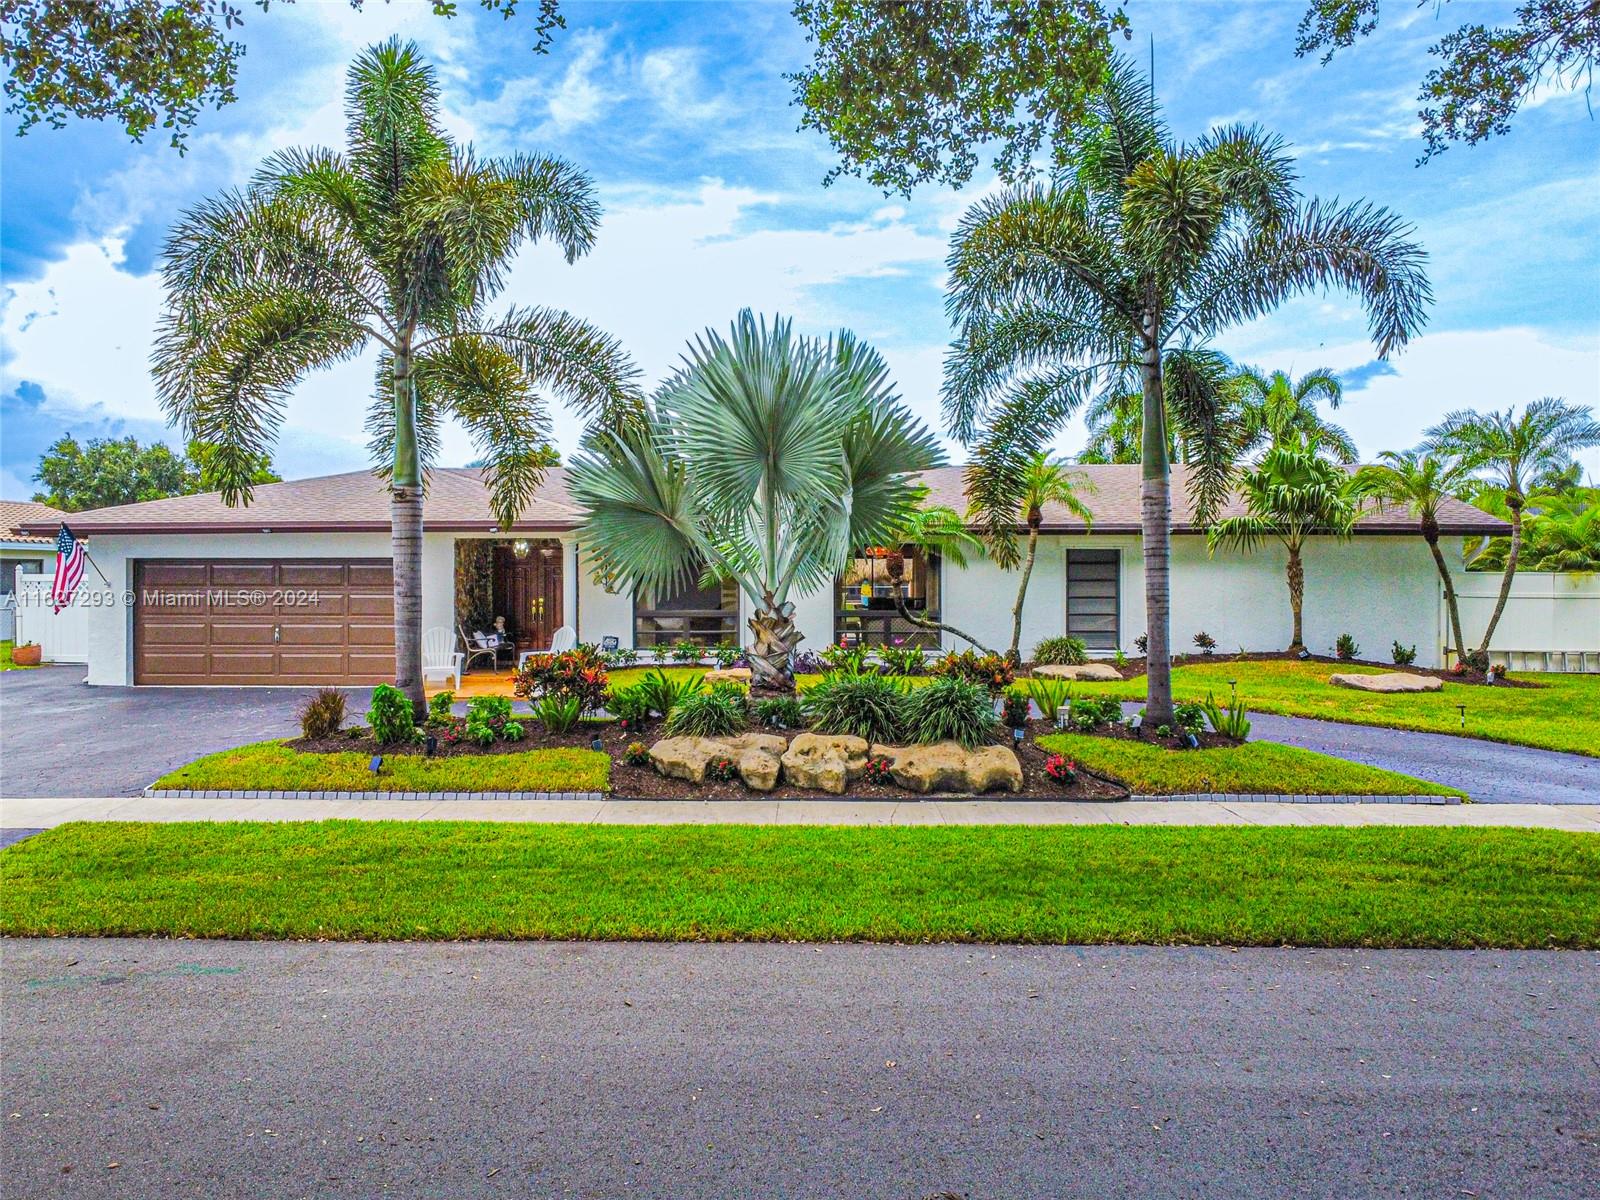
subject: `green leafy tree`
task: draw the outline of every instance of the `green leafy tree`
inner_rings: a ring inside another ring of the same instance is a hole
[[[1519,416],[1514,408],[1482,414],[1471,410],[1455,410],[1427,432],[1428,448],[1460,458],[1470,471],[1488,474],[1501,489],[1512,528],[1497,601],[1480,644],[1469,661],[1486,664],[1493,635],[1504,610],[1519,562],[1523,533],[1523,513],[1531,481],[1565,470],[1577,452],[1600,444],[1600,426],[1588,407],[1571,405],[1561,399],[1546,397],[1528,404]]]
[[[1383,451],[1376,462],[1361,468],[1356,477],[1357,488],[1361,495],[1390,506],[1407,508],[1418,520],[1420,532],[1428,546],[1443,588],[1458,660],[1465,661],[1466,647],[1452,573],[1439,545],[1440,535],[1438,511],[1441,504],[1459,492],[1469,478],[1468,467],[1457,458],[1414,449],[1402,452]]]
[[[1378,355],[1385,358],[1421,329],[1431,294],[1423,269],[1423,254],[1399,217],[1364,202],[1341,206],[1301,197],[1290,157],[1279,140],[1251,127],[1221,128],[1186,146],[1174,145],[1145,82],[1123,62],[1091,104],[1092,118],[1078,137],[1069,168],[1047,184],[1018,184],[974,205],[960,222],[950,257],[949,308],[961,327],[946,364],[944,410],[953,436],[976,447],[982,510],[999,514],[1004,498],[1018,496],[1023,465],[1050,441],[1098,382],[1136,370],[1141,386],[1142,531],[1148,639],[1150,721],[1170,724],[1170,472],[1166,414],[1170,405],[1196,433],[1200,456],[1189,476],[1198,519],[1207,520],[1228,493],[1235,447],[1228,431],[1228,404],[1205,357],[1205,341],[1232,325],[1263,315],[1293,295],[1330,287],[1350,289],[1364,302]]]
[[[1304,649],[1302,616],[1305,590],[1303,555],[1311,537],[1330,536],[1343,540],[1350,536],[1360,511],[1361,494],[1351,473],[1319,454],[1311,439],[1299,438],[1277,444],[1265,454],[1259,464],[1243,472],[1238,487],[1245,512],[1217,521],[1208,532],[1208,546],[1212,553],[1220,546],[1252,552],[1265,540],[1278,540],[1287,552],[1286,573],[1292,620],[1291,654]]]
[[[45,487],[32,498],[70,513],[213,490],[218,487],[209,466],[212,448],[193,440],[181,456],[160,442],[142,446],[136,438],[92,439],[82,445],[70,434],[57,439],[42,456],[33,479]],[[247,465],[254,484],[279,481],[268,456],[262,454]]]
[[[1322,418],[1316,403],[1325,399],[1330,409],[1337,410],[1342,402],[1342,387],[1336,375],[1324,368],[1314,370],[1295,378],[1280,370],[1267,375],[1253,368],[1244,368],[1238,380],[1244,392],[1241,414],[1241,444],[1246,452],[1299,437],[1309,438],[1319,451],[1348,466],[1359,459],[1356,444],[1345,429]]]
[[[1458,141],[1471,145],[1508,131],[1513,118],[1541,87],[1574,87],[1591,79],[1600,51],[1600,4],[1592,0],[1522,0],[1509,23],[1490,26],[1473,20],[1449,32],[1429,49],[1437,63],[1422,80],[1420,95],[1426,161]],[[1325,65],[1340,50],[1373,33],[1379,24],[1380,0],[1314,0],[1301,19],[1295,51],[1300,57],[1320,52]]]
[[[133,140],[139,141],[158,124],[170,133],[171,144],[182,153],[188,135],[205,107],[221,108],[234,102],[238,62],[245,49],[237,37],[244,24],[244,0],[0,0],[0,52],[8,69],[4,86],[8,112],[17,116],[19,134],[41,123],[60,129],[71,118],[118,121]],[[538,0],[533,52],[545,53],[557,29],[565,27],[556,0]],[[517,0],[478,0],[482,7],[511,18],[518,6]],[[432,12],[448,19],[459,9],[455,0],[433,0]],[[270,0],[253,0],[253,5],[265,13]],[[347,0],[352,8],[361,9],[365,0]]]
[[[436,452],[443,422],[452,417],[464,426],[483,456],[493,515],[508,526],[531,498],[546,471],[550,394],[590,419],[614,424],[637,418],[643,399],[632,363],[614,340],[577,318],[556,309],[512,307],[497,316],[486,310],[522,244],[552,238],[571,262],[591,248],[601,213],[588,177],[563,160],[535,155],[488,161],[454,145],[438,127],[436,78],[413,45],[391,40],[360,55],[348,73],[346,151],[289,149],[265,160],[248,192],[227,192],[184,215],[163,249],[167,302],[153,363],[164,408],[188,433],[212,446],[210,464],[227,504],[249,503],[249,466],[277,438],[287,395],[309,373],[379,347],[376,391],[368,422],[376,470],[390,486],[395,589],[396,683],[420,709],[422,474]]]
[[[658,389],[642,425],[593,433],[567,470],[569,493],[587,512],[579,537],[602,577],[643,592],[664,593],[682,588],[702,571],[735,581],[754,609],[747,622],[754,640],[747,652],[756,685],[792,687],[791,653],[804,636],[795,624],[792,596],[830,587],[855,547],[883,544],[907,526],[920,492],[912,474],[940,464],[938,441],[899,402],[880,354],[845,332],[825,342],[794,336],[789,321],[759,322],[748,310],[740,314],[726,338],[709,329],[691,345],[683,367]]]

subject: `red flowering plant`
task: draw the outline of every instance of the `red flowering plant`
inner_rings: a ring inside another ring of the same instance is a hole
[[[1075,762],[1058,753],[1051,753],[1046,760],[1044,769],[1049,779],[1062,786],[1069,786],[1076,781],[1077,766]]]
[[[869,783],[883,785],[893,784],[892,767],[891,760],[883,755],[875,758],[869,758],[866,764],[864,776]]]
[[[573,649],[555,654],[537,654],[529,656],[519,668],[514,680],[514,693],[520,698],[553,696],[578,699],[584,713],[602,708],[609,683],[606,663],[602,653],[592,646],[581,645]]]
[[[708,780],[721,781],[732,781],[738,777],[738,772],[735,764],[731,758],[721,757],[708,762],[705,771],[705,776]]]

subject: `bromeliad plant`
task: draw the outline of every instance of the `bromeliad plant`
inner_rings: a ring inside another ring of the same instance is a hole
[[[572,498],[587,511],[581,540],[602,578],[647,593],[668,593],[704,576],[734,581],[750,602],[748,661],[757,687],[792,689],[791,654],[804,635],[795,622],[793,596],[828,587],[857,546],[881,544],[908,516],[918,495],[911,475],[943,461],[937,440],[898,400],[881,355],[845,331],[825,341],[796,336],[787,320],[760,321],[748,310],[739,315],[726,337],[709,330],[691,345],[683,367],[659,388],[639,426],[592,432],[566,476]]]
[[[609,678],[604,655],[593,646],[581,645],[570,650],[555,654],[535,654],[528,657],[519,668],[514,679],[513,689],[516,696],[529,699],[552,695],[577,698],[581,712],[594,712],[604,705],[609,685]]]

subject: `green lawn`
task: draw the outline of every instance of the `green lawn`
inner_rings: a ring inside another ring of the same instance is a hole
[[[14,644],[12,640],[0,640],[0,671],[11,670],[19,670],[32,669],[13,662],[12,655]]]
[[[589,750],[564,748],[533,750],[514,754],[429,758],[418,755],[386,756],[379,777],[369,771],[370,756],[359,752],[319,754],[296,752],[276,741],[248,745],[202,757],[162,777],[152,786],[162,790],[316,790],[412,792],[447,791],[605,791],[609,785],[610,756]]]
[[[1600,835],[1490,828],[1029,827],[885,827],[607,826],[341,821],[320,823],[76,823],[43,833],[0,853],[0,934],[339,939],[554,938],[684,940],[826,940],[1600,948]]]
[[[1204,792],[1293,794],[1464,795],[1460,791],[1412,777],[1294,747],[1267,742],[1248,742],[1238,747],[1174,751],[1145,743],[1076,734],[1057,734],[1039,738],[1040,745],[1058,751],[1093,770],[1121,780],[1137,794],[1178,794]]]
[[[1325,681],[1335,671],[1374,673],[1382,668],[1337,666],[1323,662],[1223,661],[1178,667],[1173,673],[1175,697],[1181,700],[1202,700],[1209,689],[1224,704],[1229,696],[1229,679],[1237,680],[1239,696],[1252,711],[1453,734],[1600,757],[1600,674],[1519,673],[1516,678],[1540,684],[1537,688],[1495,688],[1446,682],[1441,692],[1404,695],[1381,695],[1334,687]],[[1081,683],[1075,686],[1082,695],[1112,695],[1131,700],[1145,699],[1145,679],[1116,683]],[[1457,704],[1465,704],[1464,723]]]

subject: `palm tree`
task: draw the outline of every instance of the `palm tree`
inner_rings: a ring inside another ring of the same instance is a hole
[[[1554,490],[1534,488],[1525,497],[1522,544],[1519,555],[1519,569],[1548,572],[1600,572],[1600,489],[1573,485]],[[1503,571],[1509,552],[1509,536],[1476,540],[1468,545],[1469,571]],[[1509,521],[1510,512],[1499,489],[1489,488],[1473,493],[1471,502],[1484,510]]]
[[[949,506],[924,504],[927,487],[918,487],[916,498],[917,507],[908,513],[903,523],[888,535],[884,544],[893,551],[900,547],[910,546],[936,554],[959,569],[966,569],[970,556],[982,556],[983,543],[970,533],[962,515]],[[930,621],[925,615],[913,612],[906,605],[904,596],[897,593],[895,598],[898,615],[910,624],[929,631],[948,632],[987,652],[988,648],[963,630],[946,621]],[[892,553],[887,565],[891,578],[898,582],[903,574],[903,555]]]
[[[1457,493],[1466,482],[1469,472],[1460,460],[1415,449],[1403,452],[1383,451],[1378,462],[1361,468],[1356,477],[1357,488],[1362,495],[1387,505],[1407,507],[1418,519],[1421,533],[1428,546],[1442,584],[1458,659],[1464,659],[1466,651],[1457,598],[1449,565],[1439,547],[1438,511],[1440,504]]]
[[[1213,350],[1192,351],[1185,354],[1195,369],[1204,373],[1206,391],[1215,398],[1215,410],[1206,410],[1207,424],[1202,428],[1189,423],[1192,414],[1176,407],[1169,399],[1164,417],[1168,459],[1193,464],[1201,464],[1218,453],[1217,439],[1222,439],[1221,453],[1236,455],[1242,452],[1245,423],[1243,373],[1224,355]],[[1084,451],[1075,457],[1079,463],[1138,463],[1141,455],[1143,406],[1142,381],[1136,367],[1115,374],[1084,410],[1089,435]]]
[[[757,686],[792,687],[790,656],[803,635],[794,622],[791,595],[830,587],[855,547],[885,544],[910,521],[920,493],[913,475],[943,461],[937,440],[898,400],[880,355],[845,331],[824,342],[794,336],[787,320],[759,321],[747,310],[738,316],[727,339],[710,330],[692,343],[683,366],[659,388],[640,425],[593,432],[567,474],[571,495],[586,511],[581,537],[601,575],[645,592],[677,589],[703,570],[736,582],[755,610],[747,622],[755,640],[747,653]]]
[[[1268,537],[1278,540],[1287,550],[1286,573],[1292,618],[1291,654],[1304,650],[1303,633],[1304,574],[1303,553],[1311,536],[1330,535],[1341,540],[1349,538],[1360,511],[1361,497],[1351,473],[1322,457],[1312,439],[1295,436],[1269,449],[1258,464],[1242,473],[1239,488],[1245,512],[1222,520],[1208,530],[1208,548],[1213,554],[1219,546],[1235,547],[1249,553]]]
[[[1068,166],[1048,184],[1018,184],[969,208],[953,241],[947,304],[960,328],[946,366],[944,408],[953,436],[966,443],[982,438],[973,458],[995,477],[984,490],[1000,499],[1018,496],[1023,464],[1054,439],[1064,421],[1107,376],[1137,370],[1141,393],[1142,533],[1149,643],[1148,716],[1153,723],[1171,722],[1169,563],[1170,495],[1166,417],[1169,407],[1197,432],[1202,453],[1193,473],[1196,507],[1205,518],[1226,497],[1233,459],[1222,423],[1226,400],[1195,359],[1219,330],[1268,312],[1292,295],[1331,286],[1347,287],[1363,299],[1379,357],[1401,347],[1420,329],[1431,294],[1422,269],[1423,255],[1399,217],[1361,202],[1342,207],[1300,197],[1292,161],[1280,140],[1248,126],[1217,130],[1188,146],[1175,145],[1158,115],[1150,89],[1127,62],[1119,62],[1090,103],[1093,119],[1073,148]]]
[[[1510,542],[1497,601],[1480,644],[1467,662],[1486,667],[1493,634],[1505,607],[1521,550],[1526,490],[1533,480],[1564,470],[1577,451],[1600,444],[1600,427],[1587,407],[1571,405],[1560,399],[1547,397],[1528,404],[1519,418],[1514,408],[1482,414],[1469,410],[1454,411],[1427,432],[1427,447],[1460,457],[1469,470],[1490,473],[1503,488],[1511,525]]]
[[[1242,410],[1244,449],[1248,451],[1264,445],[1275,445],[1294,435],[1313,436],[1319,450],[1346,465],[1354,464],[1359,458],[1353,439],[1341,426],[1323,419],[1317,409],[1317,399],[1325,399],[1330,409],[1337,410],[1342,400],[1342,386],[1336,375],[1324,368],[1315,369],[1295,379],[1283,371],[1275,371],[1269,376],[1253,368],[1246,368],[1239,373],[1239,381],[1246,394]]]
[[[1003,570],[1013,569],[1020,562],[1022,568],[1013,609],[1013,627],[1007,657],[1014,663],[1020,662],[1019,650],[1024,602],[1035,563],[1044,507],[1049,504],[1059,505],[1081,519],[1087,528],[1092,522],[1092,513],[1077,495],[1079,490],[1093,492],[1093,485],[1082,472],[1073,471],[1063,463],[1052,461],[1045,452],[1038,452],[1026,465],[1022,473],[1017,506],[1012,515],[1013,520],[1019,517],[1028,530],[1026,553],[1019,554],[1011,525],[999,526],[990,521],[987,548],[990,557]],[[968,468],[982,473],[983,467]]]
[[[285,150],[265,160],[247,192],[229,191],[184,214],[165,244],[163,270],[168,299],[152,364],[165,410],[187,433],[214,446],[210,464],[226,504],[250,502],[249,468],[277,439],[287,395],[309,373],[379,346],[378,386],[368,422],[376,468],[390,486],[394,572],[396,682],[421,712],[421,550],[423,481],[447,416],[462,422],[483,454],[494,513],[504,526],[513,522],[544,476],[549,425],[545,388],[589,418],[613,423],[635,417],[642,402],[635,369],[614,339],[559,309],[512,307],[497,317],[485,311],[522,243],[551,237],[571,262],[591,248],[601,212],[587,176],[561,159],[528,155],[489,161],[453,144],[439,128],[436,78],[413,44],[391,40],[362,53],[347,73],[347,150]]]

